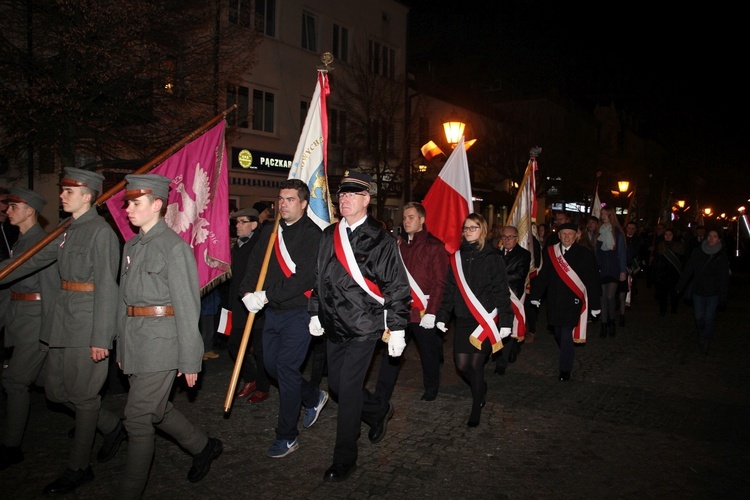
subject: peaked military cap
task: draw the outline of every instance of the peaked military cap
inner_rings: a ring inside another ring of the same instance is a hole
[[[19,187],[13,187],[7,197],[7,203],[25,203],[38,212],[41,212],[43,208],[47,203],[46,199],[34,191],[27,188]]]
[[[125,176],[125,180],[127,184],[125,194],[123,198],[126,201],[134,199],[147,194],[151,194],[156,197],[166,201],[168,197],[171,180],[166,176],[155,174],[130,174]]]
[[[340,186],[337,193],[369,191],[371,186],[372,179],[370,175],[361,172],[350,170],[346,170],[341,181]]]
[[[101,193],[103,188],[104,177],[101,173],[70,167],[66,167],[64,170],[64,177],[60,182],[60,186],[77,187],[87,187]]]

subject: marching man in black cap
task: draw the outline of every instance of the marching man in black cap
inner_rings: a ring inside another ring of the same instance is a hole
[[[6,420],[0,448],[0,470],[21,462],[24,458],[20,448],[28,418],[30,402],[29,386],[41,378],[47,351],[47,340],[45,336],[49,330],[49,325],[43,322],[60,287],[60,278],[56,262],[38,271],[10,284],[10,301],[7,310],[5,346],[14,346],[13,355],[1,379],[7,395]],[[38,223],[38,215],[48,201],[32,190],[15,186],[6,198],[8,203],[7,215],[11,224],[19,228],[21,235],[11,250],[11,256],[21,254],[45,237],[46,233]]]
[[[400,357],[405,346],[405,330],[409,322],[411,295],[407,275],[400,257],[396,240],[385,231],[378,221],[367,215],[371,177],[361,172],[347,171],[338,190],[339,208],[342,218],[340,222],[325,229],[320,243],[315,286],[309,305],[311,334],[317,336],[327,332],[328,379],[331,390],[338,395],[338,416],[336,441],[332,466],[324,473],[324,482],[344,481],[355,470],[358,453],[357,442],[362,419],[372,427],[368,436],[371,442],[379,442],[385,434],[388,421],[393,416],[393,405],[388,401],[380,401],[363,386],[377,341],[381,338],[388,343],[388,355]]]
[[[105,435],[104,443],[97,454],[98,462],[106,462],[114,456],[125,436],[122,424],[115,414],[101,407],[100,391],[108,375],[108,359],[116,331],[117,277],[119,261],[119,242],[112,228],[98,213],[94,204],[103,187],[104,176],[99,173],[70,167],[64,169],[64,176],[60,183],[62,207],[73,219],[66,231],[9,274],[2,282],[7,283],[35,272],[57,261],[61,282],[61,289],[55,298],[49,321],[49,347],[45,385],[46,396],[51,401],[64,404],[75,412],[75,432],[67,468],[59,478],[46,486],[43,492],[48,495],[66,494],[94,477],[90,464],[91,451],[97,429]]]
[[[600,313],[600,288],[597,264],[592,251],[576,243],[577,226],[573,223],[567,222],[560,225],[557,229],[560,242],[546,248],[545,264],[532,285],[530,296],[531,303],[538,307],[546,291],[547,301],[548,323],[554,326],[554,336],[560,348],[559,369],[559,381],[566,381],[570,379],[574,361],[574,349],[576,343],[585,343],[588,312],[595,317]]]
[[[124,198],[130,223],[141,230],[124,246],[120,280],[118,363],[129,380],[130,388],[124,413],[129,439],[127,462],[117,495],[122,499],[140,498],[146,485],[154,450],[154,426],[170,435],[193,456],[193,463],[187,475],[189,481],[198,483],[208,472],[212,461],[222,453],[222,442],[208,436],[185,418],[168,400],[175,377],[183,376],[189,388],[194,386],[201,368],[203,344],[198,327],[200,308],[198,269],[191,249],[163,220],[171,179],[160,175],[126,175],[127,188]]]

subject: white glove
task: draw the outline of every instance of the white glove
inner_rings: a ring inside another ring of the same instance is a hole
[[[592,317],[596,318],[601,312],[601,310],[592,310],[591,313]]]
[[[444,333],[447,332],[447,328],[444,322],[437,322],[435,327]]]
[[[426,329],[431,329],[435,328],[435,322],[436,316],[433,314],[425,314],[422,318],[420,322],[419,326]]]
[[[258,313],[264,306],[267,302],[266,295],[266,291],[257,291],[248,294],[243,297],[242,301],[245,305],[248,310],[253,313]]]
[[[502,327],[499,329],[499,333],[502,340],[503,339],[511,335],[512,331],[513,330],[509,327]]]
[[[324,329],[321,324],[318,316],[316,314],[315,316],[311,316],[309,326],[309,330],[311,335],[316,337],[324,335]]]
[[[405,338],[405,332],[403,329],[398,331],[390,331],[390,337],[388,341],[388,351],[390,356],[395,357],[400,357],[404,350],[406,345]]]
[[[530,300],[531,304],[536,307],[540,307],[540,300]]]

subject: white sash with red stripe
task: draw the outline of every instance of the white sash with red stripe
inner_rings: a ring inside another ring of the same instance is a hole
[[[526,293],[523,294],[520,299],[515,295],[513,290],[509,288],[512,308],[514,316],[512,333],[512,337],[522,341],[525,337],[526,329],[526,323],[524,304]]]
[[[471,334],[469,340],[477,349],[481,350],[482,343],[485,339],[489,339],[492,345],[492,349],[493,353],[499,350],[503,347],[496,321],[498,314],[496,307],[490,314],[482,305],[468,285],[462,267],[460,251],[456,251],[451,263],[458,288],[468,308],[479,325]]]
[[[565,259],[561,250],[561,244],[557,244],[547,248],[554,268],[558,275],[565,284],[578,298],[582,303],[578,325],[574,328],[573,335],[574,342],[579,343],[585,343],[588,318],[588,300],[586,287],[578,275],[570,266]]]
[[[286,247],[283,237],[283,226],[278,226],[278,235],[275,242],[274,247],[275,254],[280,267],[285,276],[288,278],[296,272],[296,265]],[[311,298],[312,290],[304,291],[304,295],[309,298]]]
[[[417,308],[420,312],[420,316],[423,316],[428,305],[429,295],[426,295],[419,286],[415,279],[414,279],[404,261],[399,250],[399,255],[404,266],[410,286],[412,299],[411,308]]]
[[[349,274],[360,287],[369,295],[381,305],[384,305],[385,300],[382,293],[376,284],[363,276],[352,250],[343,220],[339,222],[334,234],[334,247],[337,258]]]

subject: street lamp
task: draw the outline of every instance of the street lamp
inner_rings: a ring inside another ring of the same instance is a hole
[[[448,121],[443,124],[446,140],[450,145],[453,150],[455,147],[464,135],[465,123],[458,121]]]
[[[685,200],[677,200],[677,206],[681,209],[683,209],[685,206]]]
[[[457,144],[458,144],[463,136],[466,125],[464,122],[456,121],[454,120],[443,123],[446,141],[453,150]],[[421,147],[421,151],[424,158],[428,161],[441,154],[447,156],[442,150],[434,141],[431,140]],[[475,139],[464,142],[464,149],[467,150],[477,141]]]
[[[629,181],[618,181],[618,187],[621,194],[623,194],[627,192],[629,187]]]
[[[706,216],[710,216],[712,213],[712,209],[707,207],[708,208],[704,208],[704,215]]]

